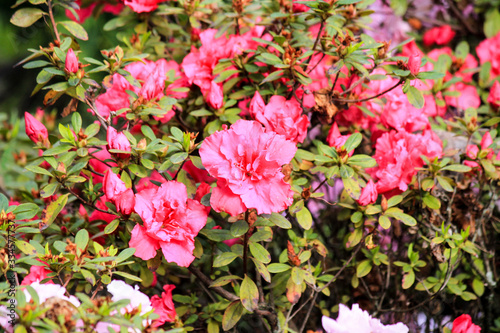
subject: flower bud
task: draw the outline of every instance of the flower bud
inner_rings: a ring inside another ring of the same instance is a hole
[[[105,174],[103,180],[103,190],[106,196],[110,201],[114,201],[119,195],[127,190],[127,188],[124,182],[112,171],[108,169]]]
[[[122,132],[118,133],[114,128],[110,126],[107,131],[108,150],[109,149],[113,149],[125,151],[131,151],[131,147],[130,143],[127,138]],[[125,159],[129,158],[130,156],[129,154],[125,154],[117,153],[119,154],[115,154],[118,158]]]
[[[388,202],[385,196],[382,196],[381,207],[384,212],[388,209]]]
[[[48,140],[48,132],[46,128],[41,122],[36,119],[30,114],[26,112],[25,113],[25,114],[26,133],[31,140],[35,143],[43,142],[47,140]]]
[[[421,54],[417,53],[413,53],[409,58],[408,63],[408,68],[412,74],[416,76],[419,73],[421,64],[422,57]]]
[[[74,51],[70,48],[67,52],[65,63],[65,70],[70,73],[77,73],[78,69],[78,59],[74,53]]]
[[[133,189],[127,189],[127,190],[120,194],[115,200],[115,204],[117,208],[118,211],[123,214],[128,216],[129,215],[134,211],[135,201],[135,196],[132,190]]]
[[[222,107],[223,101],[223,93],[221,88],[218,84],[213,81],[211,83],[210,89],[207,94],[206,93],[205,99],[211,108],[215,109],[219,109]]]

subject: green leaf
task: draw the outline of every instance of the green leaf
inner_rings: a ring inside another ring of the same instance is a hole
[[[422,109],[424,105],[425,101],[423,96],[420,90],[419,90],[413,86],[409,86],[408,90],[406,94],[409,102],[415,107],[419,109]]]
[[[278,213],[272,213],[270,217],[269,216],[269,220],[277,226],[284,229],[291,229],[292,227],[291,223],[284,217]]]
[[[68,200],[69,193],[64,195],[62,195],[54,201],[50,203],[44,211],[42,218],[42,223],[44,224],[44,228],[45,228],[51,225],[57,216],[65,206]]]
[[[77,112],[73,112],[71,119],[72,125],[75,132],[75,133],[79,133],[80,130],[82,125],[82,119],[79,113]]]
[[[442,168],[441,170],[444,171],[444,170],[458,172],[469,172],[471,171],[471,167],[465,165],[457,164],[452,164],[454,165],[449,165]]]
[[[125,272],[119,271],[115,271],[112,273],[123,277],[127,279],[129,279],[133,281],[142,282],[142,279],[136,276]]]
[[[344,145],[344,149],[345,148],[347,152],[351,152],[353,150],[358,147],[362,140],[362,135],[358,132],[356,133],[354,133],[351,135],[349,137],[346,141]]]
[[[231,233],[235,238],[244,235],[249,229],[248,223],[247,222],[243,220],[240,220],[232,224],[230,229]]]
[[[267,64],[272,65],[282,64],[283,63],[281,59],[275,55],[270,53],[261,53],[256,59]]]
[[[56,23],[61,25],[65,28],[74,36],[79,39],[84,40],[88,40],[88,35],[84,28],[79,24],[77,22],[71,21],[59,21],[61,22]]]
[[[361,192],[361,188],[358,181],[356,179],[352,178],[342,178],[342,179],[344,186],[345,191],[354,199],[357,200],[360,198]]]
[[[250,243],[249,246],[250,251],[254,258],[266,264],[270,262],[271,261],[271,257],[269,253],[263,246],[258,243]]]
[[[254,258],[251,258],[254,263],[256,267],[257,272],[260,274],[263,279],[269,283],[271,283],[271,276],[269,272],[264,263]]]
[[[387,200],[387,205],[388,207],[392,207],[395,206],[400,203],[403,199],[404,198],[400,195],[396,195]]]
[[[81,269],[80,272],[83,276],[87,282],[88,282],[94,286],[96,282],[95,275],[90,272],[84,269]]]
[[[75,237],[75,243],[78,249],[82,250],[83,251],[85,250],[88,244],[89,240],[89,234],[87,230],[86,229],[82,229],[80,230],[79,230]]]
[[[228,331],[232,329],[238,322],[244,313],[245,309],[241,301],[237,300],[238,301],[233,301],[226,309],[223,316],[222,321],[222,326],[224,331]]]
[[[491,38],[497,35],[497,34],[500,30],[500,13],[498,9],[499,8],[491,8],[486,14],[484,26],[484,32],[487,38]]]
[[[429,194],[428,194],[423,197],[423,203],[428,207],[431,209],[437,210],[440,209],[441,206],[441,202],[435,197]]]
[[[258,304],[259,296],[258,290],[256,284],[246,274],[240,288],[240,297],[242,305],[249,311],[252,312],[258,308]]]
[[[205,236],[209,239],[216,242],[220,242],[226,240],[233,239],[234,237],[232,235],[229,230],[208,229],[202,229],[199,233]]]
[[[0,211],[5,210],[9,207],[9,200],[4,194],[0,193]]]
[[[188,156],[188,153],[186,152],[180,152],[174,154],[170,157],[170,161],[174,164],[179,164],[183,162]]]
[[[34,246],[24,241],[18,240],[16,240],[15,243],[17,248],[19,248],[24,254],[29,255],[37,254],[37,252]]]
[[[119,254],[115,259],[117,263],[123,262],[124,261],[131,257],[136,251],[136,249],[134,248],[127,248],[125,249],[119,253]]]
[[[20,27],[26,28],[30,26],[38,20],[44,15],[46,15],[45,12],[37,8],[23,8],[16,11],[11,18],[10,21],[13,24]]]
[[[277,70],[279,71],[275,71],[270,74],[264,79],[261,81],[260,85],[261,85],[267,82],[271,82],[276,80],[282,77],[282,74],[285,72],[282,70]]]
[[[357,265],[356,272],[356,276],[359,278],[363,277],[369,274],[372,268],[372,261],[368,259],[367,259],[365,260],[364,260]]]
[[[221,267],[229,265],[232,262],[238,257],[238,255],[232,252],[224,252],[216,257],[213,264],[213,267]]]
[[[352,156],[348,159],[347,164],[352,165],[350,164],[359,166],[363,168],[370,168],[376,166],[377,164],[376,160],[370,156],[361,154],[357,154]]]
[[[120,220],[119,219],[115,219],[109,223],[104,229],[104,233],[106,234],[110,234],[114,232],[117,228],[119,224]]]
[[[454,191],[453,188],[446,178],[439,176],[438,176],[435,178],[439,181],[438,182],[445,191],[452,192]]]
[[[425,79],[431,79],[433,80],[438,79],[444,77],[444,74],[439,72],[432,71],[428,71],[426,72],[420,72],[417,76],[417,78],[422,80]]]
[[[156,139],[156,136],[151,128],[147,125],[143,125],[142,127],[141,125],[141,130],[144,135],[152,141]]]
[[[224,276],[217,279],[211,283],[209,287],[213,288],[214,287],[218,287],[223,286],[229,283],[234,280],[242,280],[242,278],[238,276],[234,275],[227,275],[229,276]]]
[[[269,265],[268,266],[267,268],[270,273],[279,273],[287,271],[291,269],[291,266],[290,266],[286,264],[277,263],[273,263]]]
[[[40,192],[40,196],[43,198],[47,198],[51,196],[55,193],[55,191],[59,189],[59,183],[50,183],[43,187]]]
[[[478,278],[476,278],[473,280],[472,287],[477,296],[481,297],[484,293],[484,289],[485,291],[484,283]]]
[[[417,225],[417,223],[416,219],[409,215],[402,212],[400,209],[396,208],[390,208],[384,213],[387,215],[400,221],[409,226],[413,226]]]
[[[415,280],[415,274],[412,268],[408,273],[406,273],[403,277],[402,285],[403,289],[407,289],[411,287],[413,284]]]
[[[385,229],[389,229],[391,225],[391,221],[390,220],[387,216],[383,215],[381,215],[378,221],[381,227]]]
[[[305,229],[305,230],[309,230],[311,228],[312,224],[312,216],[309,210],[305,207],[304,207],[296,213],[296,216],[297,220],[301,227]]]
[[[44,174],[49,176],[52,177],[53,175],[47,170],[38,166],[29,165],[25,167],[25,169],[38,174]]]

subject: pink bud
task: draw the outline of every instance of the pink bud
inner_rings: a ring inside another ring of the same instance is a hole
[[[127,188],[124,182],[112,171],[109,168],[104,175],[103,184],[103,190],[106,196],[110,201],[114,201],[119,195],[127,190]]]
[[[253,118],[255,118],[257,114],[263,114],[266,105],[263,99],[258,91],[256,91],[254,96],[250,102],[249,111]]]
[[[115,200],[115,204],[119,212],[120,212],[125,215],[129,215],[134,211],[135,201],[135,196],[133,191],[129,188],[118,196]]]
[[[466,148],[466,155],[471,159],[476,159],[479,152],[479,148],[475,145],[468,145]]]
[[[492,138],[489,132],[486,132],[483,136],[481,142],[481,149],[484,150],[488,148],[493,142]]]
[[[376,202],[378,196],[378,192],[374,183],[371,179],[367,184],[362,190],[360,198],[358,201],[359,205],[365,206]]]
[[[107,133],[108,149],[113,149],[125,151],[131,151],[131,146],[126,136],[122,133],[118,133],[112,126],[108,127]],[[125,154],[117,153],[119,154],[114,154],[118,157],[124,159],[125,159],[131,156],[129,154]]]
[[[26,112],[25,113],[25,121],[26,133],[31,140],[35,143],[43,142],[44,141],[48,139],[48,132],[45,126],[39,121],[30,114]]]
[[[409,58],[408,63],[408,67],[411,73],[416,76],[419,72],[421,64],[422,57],[420,53],[413,53]]]
[[[76,73],[78,70],[78,59],[74,53],[74,51],[70,48],[67,52],[65,63],[65,70],[68,72],[72,73]]]
[[[223,93],[221,88],[218,84],[213,81],[211,83],[210,89],[208,92],[207,96],[205,96],[205,98],[210,107],[217,109],[221,108],[223,103]]]

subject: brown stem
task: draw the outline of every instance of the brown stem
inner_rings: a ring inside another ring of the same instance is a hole
[[[50,0],[48,0],[47,4],[48,6],[49,15],[54,31],[57,42],[60,44],[60,37],[57,28],[53,13],[52,5],[52,1]]]
[[[404,80],[399,80],[395,85],[376,95],[369,97],[361,99],[350,100],[348,99],[336,98],[332,97],[332,100],[345,102],[346,103],[355,103],[367,101],[377,98],[391,91],[401,84],[403,81]]]

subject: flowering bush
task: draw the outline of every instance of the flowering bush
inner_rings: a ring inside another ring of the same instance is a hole
[[[9,89],[0,116],[0,264],[1,270],[0,325],[6,332],[250,332],[475,332],[500,332],[499,284],[500,157],[498,133],[500,98],[500,17],[498,1],[328,0],[289,1],[97,0],[18,0],[11,8],[9,32],[25,33],[34,44],[16,51],[26,58],[15,61],[20,84],[0,82]],[[28,98],[26,84],[34,87]]]

